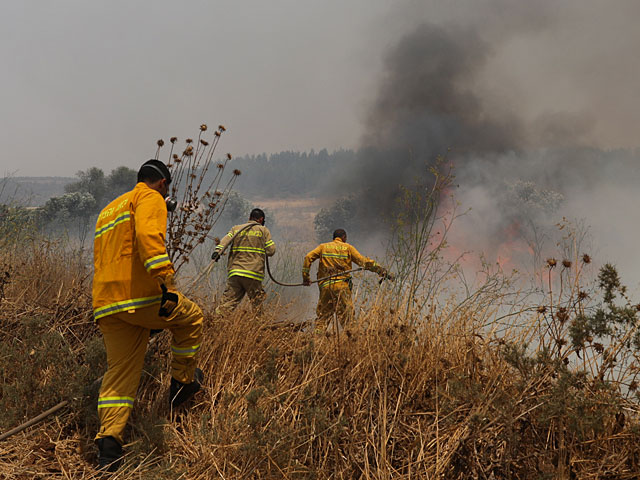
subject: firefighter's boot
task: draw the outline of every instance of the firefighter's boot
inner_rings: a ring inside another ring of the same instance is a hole
[[[123,450],[121,446],[115,438],[111,436],[107,436],[96,440],[99,449],[98,468],[101,470],[108,472],[114,472],[118,470],[121,465],[123,457]]]
[[[194,374],[194,379],[191,383],[185,384],[173,378],[171,379],[169,397],[171,409],[175,409],[189,399],[200,390],[204,376],[202,371],[198,368],[196,368]]]

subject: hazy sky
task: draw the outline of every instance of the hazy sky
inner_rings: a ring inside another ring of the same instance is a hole
[[[584,143],[607,147],[637,147],[636,129],[640,115],[640,96],[637,92],[640,63],[637,21],[640,16],[640,2],[629,0],[508,1],[504,0],[417,1],[399,0],[316,0],[166,1],[7,0],[0,3],[1,120],[0,138],[2,149],[0,175],[72,175],[78,170],[98,165],[107,171],[122,164],[135,168],[154,153],[156,138],[196,136],[199,123],[224,124],[228,129],[218,153],[244,154],[290,150],[353,148],[359,146],[369,105],[375,100],[385,53],[419,23],[474,25],[495,49],[476,88],[493,105],[506,105],[534,123],[560,115],[573,117],[572,127],[583,131]]]

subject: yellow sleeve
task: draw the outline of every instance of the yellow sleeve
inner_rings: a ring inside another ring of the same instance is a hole
[[[310,279],[310,267],[313,262],[321,256],[322,250],[322,245],[320,245],[311,251],[305,256],[303,264],[302,272],[303,280],[307,280]]]
[[[230,231],[222,238],[220,242],[215,248],[216,251],[221,252],[224,250],[233,239],[235,235],[236,231],[235,230],[236,227],[232,227]]]
[[[152,191],[141,196],[135,207],[135,233],[140,259],[148,273],[153,277],[162,282],[175,273],[170,259],[167,253],[165,241],[166,235],[167,211],[165,202],[159,193]]]
[[[385,271],[378,263],[373,260],[369,258],[364,256],[358,252],[356,248],[349,244],[350,249],[350,253],[352,261],[361,267],[365,268],[365,269],[382,275]]]
[[[268,228],[264,227],[264,238],[265,242],[264,244],[265,248],[265,252],[267,256],[272,256],[274,255],[276,251],[276,247],[274,242],[271,237],[270,230],[269,232]]]

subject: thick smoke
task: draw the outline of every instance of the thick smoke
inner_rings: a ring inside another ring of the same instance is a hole
[[[394,208],[400,185],[421,187],[430,183],[428,169],[440,155],[455,164],[456,182],[459,186],[455,193],[463,208],[472,208],[451,236],[461,249],[482,252],[494,260],[501,255],[501,245],[517,236],[526,244],[538,242],[538,254],[545,255],[545,249],[553,246],[553,228],[563,217],[590,227],[590,234],[598,248],[607,249],[600,260],[619,260],[609,251],[632,253],[631,244],[624,244],[620,235],[629,242],[637,233],[627,220],[612,221],[611,212],[628,210],[624,206],[633,201],[633,188],[638,179],[636,154],[628,151],[604,151],[594,146],[594,116],[575,112],[545,112],[533,118],[525,116],[509,98],[495,93],[503,80],[487,73],[497,52],[508,42],[521,35],[542,31],[556,25],[558,20],[546,14],[549,9],[541,8],[529,23],[524,11],[506,11],[514,21],[508,30],[500,30],[489,21],[484,29],[472,21],[462,25],[424,23],[404,36],[387,53],[378,93],[369,111],[359,161],[336,191],[337,196],[351,191],[354,206],[352,230],[362,239],[381,233],[381,216],[390,217],[397,213]],[[518,85],[510,86],[505,78],[504,90],[518,91]],[[593,225],[600,220],[616,226]],[[493,80],[492,88],[487,88],[487,77]],[[615,202],[607,206],[607,198]]]

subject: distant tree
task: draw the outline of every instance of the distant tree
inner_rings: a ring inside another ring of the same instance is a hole
[[[134,188],[137,182],[137,172],[134,170],[124,166],[121,166],[111,171],[106,181],[109,199],[106,199],[107,201],[120,195]]]
[[[96,213],[106,205],[110,201],[120,195],[134,188],[137,180],[137,172],[125,166],[121,166],[112,170],[108,176],[100,169],[96,167],[92,167],[85,171],[80,171],[76,174],[78,180],[65,186],[65,192],[70,193],[89,193],[95,200],[95,207],[94,213]]]
[[[90,193],[95,202],[94,208],[97,208],[103,204],[103,201],[108,189],[107,180],[103,171],[96,167],[92,167],[85,171],[78,171],[76,176],[80,179],[65,186],[65,193]]]
[[[321,209],[314,219],[314,226],[318,240],[322,242],[331,241],[333,232],[339,228],[344,228],[353,239],[355,233],[359,231],[361,226],[358,222],[357,206],[354,196],[337,199],[331,207]]]
[[[45,227],[55,231],[66,230],[76,226],[78,236],[83,243],[89,228],[92,223],[93,216],[96,210],[96,200],[89,192],[73,192],[49,199],[46,203],[40,210],[41,224]]]

